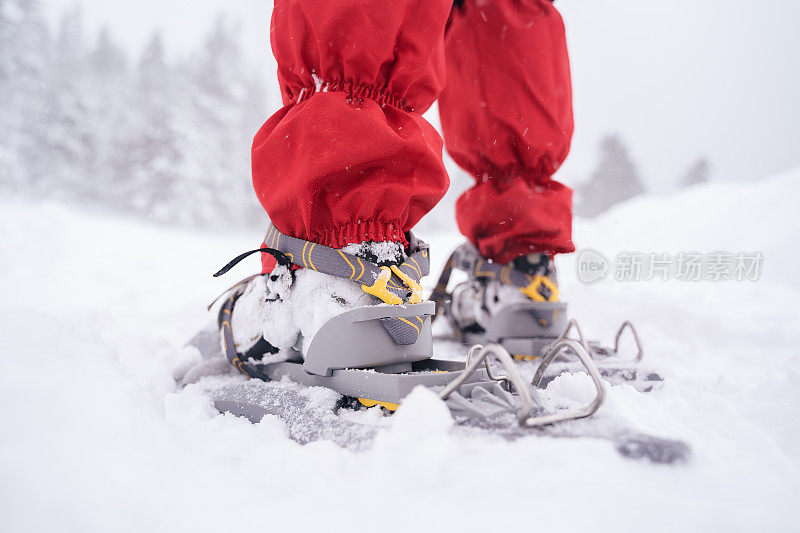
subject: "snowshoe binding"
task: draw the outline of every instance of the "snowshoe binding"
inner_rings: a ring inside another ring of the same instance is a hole
[[[568,318],[567,304],[559,299],[558,283],[553,259],[546,254],[532,254],[520,257],[508,264],[499,264],[481,256],[476,248],[469,243],[465,243],[454,251],[446,263],[431,297],[437,305],[437,312],[447,320],[454,335],[452,339],[467,345],[493,343],[501,345],[520,363],[538,364],[547,361],[545,368],[550,370],[542,379],[545,384],[561,373],[577,370],[573,363],[553,362],[558,356],[556,348],[563,339],[572,339],[579,343],[595,362],[603,378],[612,383],[626,383],[643,392],[648,392],[663,385],[663,378],[656,372],[639,368],[638,364],[644,356],[643,346],[636,330],[628,320],[617,331],[613,348],[606,347],[595,341],[586,340],[576,320]],[[620,339],[627,329],[631,332],[638,353],[630,359],[620,355]],[[466,273],[467,279],[448,290],[448,285],[454,269]]]

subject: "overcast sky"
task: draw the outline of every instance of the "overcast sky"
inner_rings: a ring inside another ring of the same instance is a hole
[[[648,185],[655,190],[668,190],[697,156],[707,156],[712,165],[712,180],[749,180],[800,165],[800,1],[790,0],[561,0],[555,2],[565,18],[572,62],[575,97],[576,131],[571,156],[558,175],[572,185],[588,176],[596,160],[598,139],[607,131],[621,134]],[[81,4],[90,31],[105,25],[132,51],[138,51],[155,28],[163,30],[169,49],[178,54],[197,45],[216,13],[228,13],[242,20],[243,43],[254,57],[271,58],[261,64],[271,76],[274,66],[267,43],[271,2],[254,0],[128,1],[90,0],[43,0],[53,21],[62,10]]]

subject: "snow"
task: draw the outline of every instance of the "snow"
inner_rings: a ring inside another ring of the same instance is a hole
[[[365,241],[357,244],[350,244],[342,248],[345,252],[367,258],[374,256],[374,262],[380,264],[386,262],[400,262],[405,259],[403,250],[398,244],[390,241],[385,241],[369,242]]]
[[[373,302],[373,298],[363,292],[359,286],[346,280],[325,275],[311,270],[304,269],[295,273],[295,282],[287,292],[281,295],[282,300],[270,301],[266,303],[264,310],[264,337],[285,353],[296,344],[299,335],[301,335],[303,354],[307,353],[308,347],[319,329],[331,318],[353,307],[369,305]],[[274,338],[280,339],[273,343]],[[287,332],[281,335],[280,331]]]
[[[623,458],[604,440],[531,437],[509,442],[485,435],[452,434],[450,414],[431,392],[417,389],[392,418],[364,413],[382,428],[370,449],[355,453],[321,441],[302,446],[287,438],[283,422],[269,416],[257,424],[217,412],[197,387],[178,392],[171,375],[198,355],[182,344],[209,319],[204,306],[235,280],[260,268],[253,257],[224,280],[209,276],[230,257],[252,247],[259,235],[193,232],[84,213],[54,205],[0,201],[0,350],[0,513],[3,531],[250,531],[289,528],[293,531],[412,530],[494,531],[504,529],[651,531],[795,530],[794,503],[800,484],[800,425],[795,410],[800,404],[800,292],[796,279],[800,171],[747,184],[700,186],[666,197],[643,197],[618,207],[595,221],[576,221],[576,242],[612,257],[620,250],[676,253],[681,250],[761,251],[765,255],[764,274],[758,282],[599,282],[588,286],[577,282],[574,257],[558,258],[562,291],[587,334],[609,343],[615,327],[627,317],[634,320],[647,347],[646,362],[667,376],[665,387],[648,395],[615,385],[597,416],[599,423],[622,421],[642,431],[685,440],[694,448],[690,463],[663,467]],[[543,396],[581,403],[592,389],[586,375],[555,379]],[[435,272],[461,238],[451,234],[430,235]],[[244,380],[233,374],[220,380]]]

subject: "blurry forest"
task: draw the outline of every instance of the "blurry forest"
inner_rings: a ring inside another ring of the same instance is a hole
[[[580,217],[591,218],[600,215],[615,205],[646,192],[646,188],[637,168],[620,136],[615,134],[609,134],[602,138],[599,144],[599,159],[593,172],[587,181],[581,183],[574,189],[574,214]],[[679,187],[683,188],[701,184],[709,181],[710,165],[706,158],[700,158],[691,165],[679,182]]]
[[[265,217],[250,186],[250,146],[254,133],[267,117],[265,82],[250,74],[238,44],[237,27],[220,17],[208,32],[201,48],[178,61],[168,61],[160,35],[156,33],[137,57],[129,57],[106,31],[89,37],[84,33],[80,10],[66,12],[55,32],[48,28],[37,0],[0,0],[0,195],[52,199],[130,214],[153,220],[184,225],[229,224],[237,226],[263,223]]]

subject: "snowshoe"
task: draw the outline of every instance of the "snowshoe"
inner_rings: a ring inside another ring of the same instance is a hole
[[[540,428],[561,422],[587,417],[598,411],[607,391],[600,373],[583,344],[566,336],[551,343],[549,356],[542,358],[532,383],[524,380],[510,353],[500,344],[474,345],[464,362],[434,359],[431,322],[435,314],[435,302],[422,301],[419,280],[429,272],[428,245],[410,236],[410,254],[390,264],[378,264],[355,254],[286,236],[272,226],[265,247],[247,252],[234,259],[216,275],[223,275],[246,256],[260,251],[275,256],[280,273],[268,281],[294,280],[294,266],[344,280],[374,298],[373,304],[350,307],[324,321],[310,339],[302,335],[279,348],[263,335],[236,335],[236,306],[258,282],[255,275],[232,287],[225,295],[217,314],[221,346],[214,349],[208,333],[196,337],[195,343],[207,359],[178,378],[183,387],[219,371],[219,351],[240,373],[257,380],[229,383],[208,390],[218,409],[258,421],[266,414],[273,414],[292,422],[302,413],[309,425],[291,426],[290,433],[300,442],[339,435],[334,441],[358,448],[373,433],[340,417],[333,424],[331,416],[353,406],[377,406],[392,412],[415,387],[422,386],[439,394],[461,426],[500,432],[504,427],[510,438],[520,436],[514,428]],[[590,376],[595,390],[594,398],[585,406],[546,411],[539,393],[548,368],[558,355],[572,354]],[[333,392],[323,400],[306,392],[321,387]],[[274,295],[268,290],[266,301]]]
[[[638,364],[644,355],[642,343],[633,325],[627,320],[617,332],[613,349],[594,341],[587,341],[576,320],[568,318],[566,302],[560,301],[555,267],[551,258],[545,254],[531,254],[502,265],[480,256],[476,248],[469,243],[465,243],[454,251],[446,263],[431,297],[437,305],[438,316],[444,316],[455,334],[453,339],[466,345],[493,343],[501,345],[520,363],[537,365],[553,351],[560,340],[570,338],[578,341],[595,362],[603,378],[612,383],[626,383],[643,392],[648,392],[663,385],[663,377],[654,371],[641,369]],[[636,344],[637,353],[632,359],[620,356],[620,338],[629,329]],[[561,373],[576,370],[574,363],[559,362],[546,366],[550,372],[542,379],[546,383]],[[456,284],[452,290],[447,290],[453,269],[467,273],[467,280]]]

